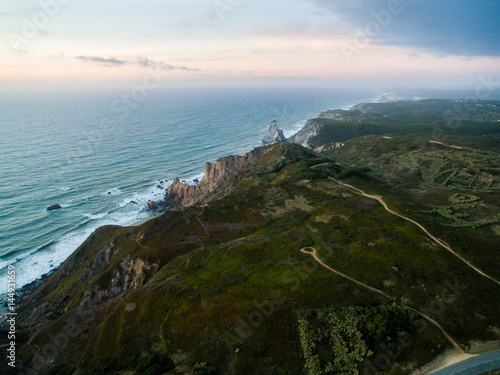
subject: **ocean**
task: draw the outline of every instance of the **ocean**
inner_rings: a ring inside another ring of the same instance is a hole
[[[7,291],[7,265],[15,264],[18,288],[56,268],[98,227],[109,224],[126,226],[158,214],[147,210],[147,201],[162,199],[165,189],[175,176],[190,183],[202,178],[205,163],[232,154],[242,154],[260,145],[268,123],[275,119],[288,137],[299,130],[309,118],[315,117],[323,110],[349,107],[359,102],[371,102],[381,95],[377,90],[279,88],[198,88],[173,89],[162,88],[146,93],[136,92],[132,99],[124,99],[134,91],[126,90],[42,91],[0,92],[0,294]],[[56,203],[63,209],[48,212],[46,208]]]

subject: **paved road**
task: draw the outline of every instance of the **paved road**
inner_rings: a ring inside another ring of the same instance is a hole
[[[500,369],[500,351],[496,351],[488,353],[463,361],[440,370],[435,372],[431,372],[430,374],[435,375],[477,375],[485,373],[488,374],[490,370]]]

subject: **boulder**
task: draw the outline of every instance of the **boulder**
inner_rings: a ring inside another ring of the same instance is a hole
[[[158,208],[158,204],[154,201],[149,201],[148,203],[148,207],[153,210],[157,210]]]
[[[59,204],[54,204],[56,205],[53,205],[47,208],[46,210],[49,211],[58,210],[62,208]]]

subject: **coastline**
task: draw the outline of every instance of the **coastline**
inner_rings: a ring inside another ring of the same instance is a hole
[[[16,289],[16,305],[20,306],[24,301],[27,298],[40,286],[54,273],[59,269],[63,262],[57,266],[53,268],[48,272],[43,274],[34,280]],[[8,305],[8,293],[0,293],[0,328],[6,325],[7,316],[5,315],[7,311]],[[134,228],[139,226],[149,221],[154,220],[156,216],[151,217],[142,219],[136,221],[131,224],[125,225],[121,227],[125,228]],[[107,224],[97,228],[96,230],[103,227],[111,224]],[[87,240],[85,238],[84,242]]]
[[[128,225],[124,227],[131,228],[137,227],[149,221],[154,219],[154,217],[150,218],[148,218],[139,220],[129,225]]]
[[[429,373],[431,371],[435,371],[440,369],[476,356],[482,354],[489,352],[492,348],[482,347],[475,352],[469,350],[464,354],[460,354],[451,352],[446,352],[441,355],[436,357],[430,362],[415,370],[412,374],[416,375]],[[47,280],[59,267],[56,267],[48,273],[43,275],[36,280],[20,288],[17,295],[17,302],[19,306],[27,303],[28,299],[32,296],[34,291],[46,282]],[[157,202],[161,210],[153,210],[152,216],[145,218],[139,219],[130,224],[124,225],[121,227],[126,228],[135,228],[150,221],[163,214],[162,208],[166,207]],[[0,295],[0,327],[4,327],[6,323],[4,299],[5,301],[5,295]],[[54,279],[63,273],[61,271],[51,279]],[[35,294],[32,298],[36,299],[39,297]],[[210,176],[209,171],[206,176]],[[150,229],[152,224],[150,223]]]
[[[45,281],[48,276],[58,269],[61,264],[67,259],[67,257],[58,264],[53,266],[49,271],[42,274],[28,283],[21,286],[18,290],[19,295],[25,295],[31,293],[32,289],[36,289],[36,287]],[[140,218],[132,219],[130,223],[124,224],[106,223],[95,227],[92,232],[106,225],[119,225],[125,227],[129,227],[133,228],[145,223],[155,218],[156,213],[144,218]],[[296,125],[291,124],[294,132],[293,135],[301,131],[309,120],[308,119],[300,120],[300,128]],[[359,103],[374,103],[379,101],[386,93],[381,92],[376,98],[360,101]],[[195,184],[193,180],[196,179],[201,179],[203,174],[197,174],[185,179],[190,184]],[[127,204],[133,202],[137,199],[135,195],[130,198],[123,199],[123,205],[127,200]],[[89,234],[74,248],[68,256],[76,250],[89,236]],[[159,183],[165,182],[163,193],[167,189],[170,184],[167,184],[169,180],[161,181]],[[350,108],[357,104],[353,102],[355,104],[350,104],[338,107],[345,108]],[[2,304],[4,294],[0,294],[0,304]],[[252,148],[253,149],[260,147],[260,145]],[[147,210],[147,207],[146,207],[141,210]],[[56,242],[60,240],[58,239],[53,241]],[[0,313],[2,312],[0,305]],[[36,254],[36,250],[33,254]]]

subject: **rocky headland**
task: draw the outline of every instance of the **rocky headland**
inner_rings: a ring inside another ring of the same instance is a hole
[[[404,331],[410,343],[380,373],[411,373],[451,346],[448,337],[426,321],[416,320],[413,312],[395,306],[394,300],[425,311],[465,350],[474,342],[500,343],[498,285],[479,275],[458,257],[442,249],[414,224],[382,208],[373,197],[383,199],[394,210],[410,217],[487,273],[498,279],[497,219],[500,180],[498,166],[498,133],[496,121],[461,122],[462,128],[442,128],[442,117],[407,123],[383,116],[413,116],[416,104],[403,110],[386,106],[364,115],[359,111],[325,111],[286,141],[275,122],[270,123],[263,141],[274,143],[253,150],[242,156],[227,156],[205,165],[205,175],[198,185],[187,185],[177,178],[164,192],[170,210],[134,227],[105,226],[96,230],[75,252],[41,283],[33,283],[23,295],[16,321],[17,370],[22,373],[79,375],[84,374],[301,374],[322,354],[329,362],[350,351],[348,344],[367,348],[358,359],[343,358],[339,366],[348,365],[359,373],[371,371],[372,361],[387,353],[387,345],[396,345]],[[348,338],[338,345],[317,349],[340,329],[356,333],[356,340]],[[435,142],[435,127],[447,132],[453,148]],[[477,106],[477,118],[484,119],[498,103],[490,103],[488,108]],[[8,347],[6,327],[0,330],[0,347]],[[489,171],[489,181],[478,179],[476,170]],[[456,103],[429,103],[446,109]],[[481,141],[480,152],[468,147]],[[345,322],[356,322],[357,326],[343,326]],[[152,210],[161,202],[149,202]],[[442,201],[453,206],[441,209]],[[8,368],[3,357],[0,366]],[[421,332],[415,328],[428,326]]]

